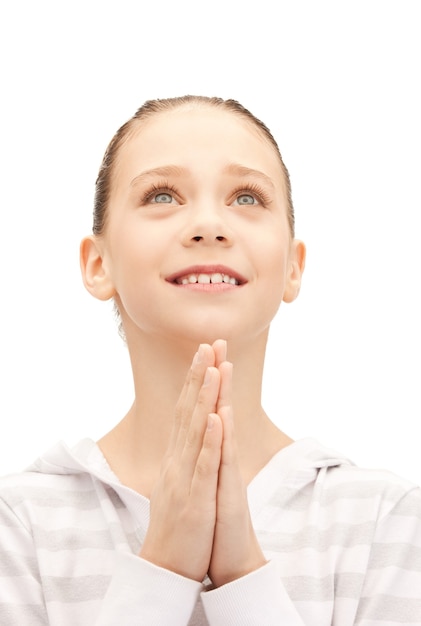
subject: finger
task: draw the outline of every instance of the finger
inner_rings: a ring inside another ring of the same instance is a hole
[[[213,366],[214,362],[214,353],[212,347],[207,344],[201,344],[194,358],[185,383],[183,390],[177,403],[174,423],[175,426],[173,450],[182,451],[191,420],[205,376],[208,367]]]
[[[224,524],[223,520],[240,518],[242,519],[247,506],[247,498],[240,466],[239,461],[234,429],[234,423],[232,413],[230,407],[223,407],[218,413],[221,419],[223,431],[223,438],[221,448],[221,455],[218,486],[218,520]]]
[[[230,470],[234,465],[238,470],[238,462],[236,442],[234,428],[234,424],[232,410],[231,406],[223,406],[218,412],[223,428],[222,454],[221,459],[221,471],[227,470],[227,476],[233,476]]]
[[[180,474],[183,479],[187,480],[193,476],[196,464],[201,451],[208,422],[208,416],[216,411],[216,405],[219,391],[220,381],[220,375],[218,369],[214,367],[208,367],[206,375],[198,396],[184,441],[180,441],[177,445],[183,443],[183,449],[181,455]]]
[[[171,456],[174,450],[177,439],[181,421],[183,413],[183,407],[185,407],[188,390],[190,384],[192,372],[192,365],[189,369],[184,382],[183,387],[176,406],[175,413],[169,444],[167,451],[167,456]],[[196,358],[196,353],[194,357],[193,362]]]
[[[217,489],[220,463],[221,459],[221,449],[223,434],[223,429],[221,420],[218,414],[214,413],[209,413],[207,420],[207,426],[203,438],[203,443],[197,461],[192,479],[191,495],[200,503],[211,508],[216,507]]]
[[[227,342],[221,339],[217,339],[212,345],[215,355],[215,366],[218,367],[222,362],[226,360],[227,356]]]
[[[219,365],[219,370],[221,379],[218,399],[217,406],[217,411],[219,414],[221,407],[232,407],[232,389],[233,367],[232,363],[225,361]]]
[[[184,406],[182,407],[182,411],[188,420],[191,415],[197,400],[201,387],[203,384],[205,375],[208,368],[214,366],[215,362],[215,355],[212,347],[208,344],[200,344],[191,366],[189,382],[184,400]]]

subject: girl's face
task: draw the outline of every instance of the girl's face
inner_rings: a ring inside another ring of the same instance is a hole
[[[116,165],[105,233],[98,241],[101,251],[101,277],[103,290],[100,297],[115,297],[119,306],[128,342],[140,333],[173,340],[189,339],[195,342],[211,342],[217,338],[247,340],[265,333],[282,300],[292,301],[298,293],[304,261],[304,247],[300,242],[292,241],[288,226],[286,192],[280,162],[273,148],[252,124],[232,113],[211,107],[179,107],[169,112],[156,114],[143,123],[120,149]]]

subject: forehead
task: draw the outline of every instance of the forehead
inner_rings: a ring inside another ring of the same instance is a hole
[[[239,114],[212,106],[187,105],[157,113],[149,117],[135,122],[130,133],[118,153],[115,173],[120,181],[127,176],[136,176],[141,170],[159,167],[164,164],[173,163],[190,169],[193,165],[198,171],[217,172],[219,168],[228,163],[237,163],[249,168],[260,170],[283,187],[282,169],[279,157],[274,147],[256,124]]]

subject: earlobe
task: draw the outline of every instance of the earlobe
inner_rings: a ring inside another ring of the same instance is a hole
[[[80,247],[80,264],[83,281],[86,288],[92,296],[100,300],[110,300],[115,294],[115,289],[104,261],[103,252],[101,242],[96,236],[88,236],[82,240]]]
[[[300,290],[302,276],[305,267],[306,251],[304,243],[299,240],[294,240],[292,243],[290,258],[290,264],[283,300],[288,303],[294,301],[298,295]]]

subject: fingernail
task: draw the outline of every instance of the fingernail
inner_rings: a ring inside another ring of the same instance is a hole
[[[214,419],[212,415],[210,413],[208,416],[207,426],[207,430],[209,431],[212,430],[212,429],[214,425]]]
[[[203,344],[200,344],[198,350],[196,354],[197,357],[196,364],[201,364],[204,358],[204,354],[205,352]]]
[[[204,345],[200,344],[198,350],[195,354],[192,362],[192,366],[195,366],[201,364],[203,360],[204,352],[203,346]]]
[[[205,376],[203,385],[207,385],[209,384],[211,379],[211,375],[210,368],[207,368]]]

